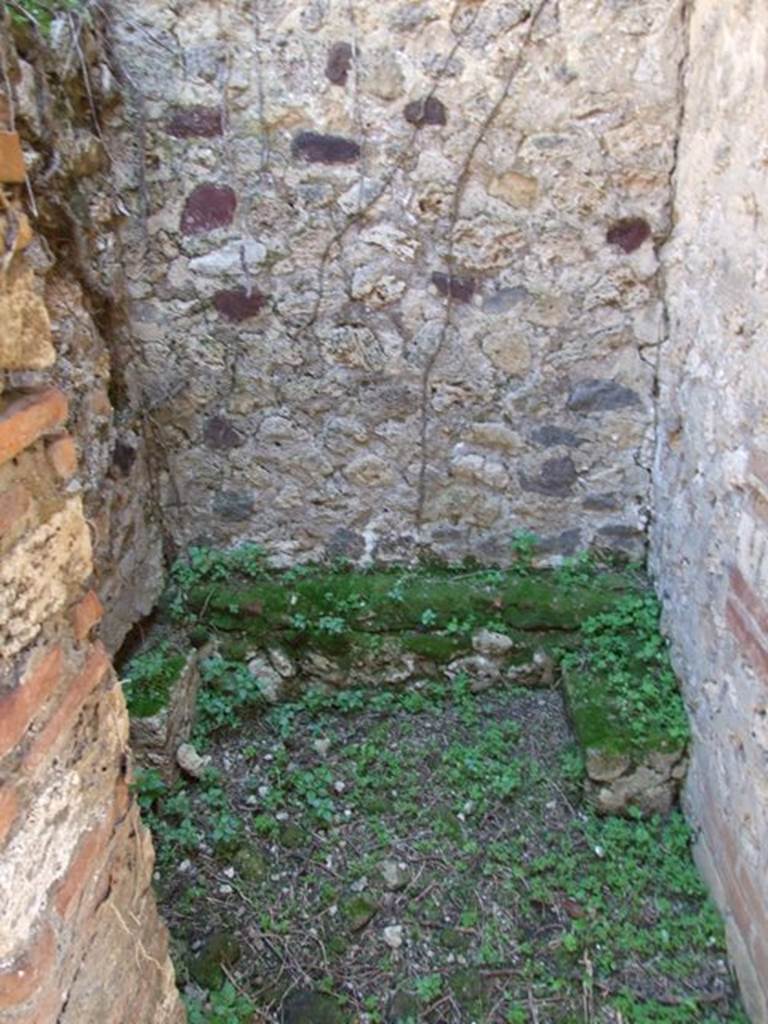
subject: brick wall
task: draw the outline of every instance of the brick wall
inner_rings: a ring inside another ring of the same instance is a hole
[[[35,209],[35,238],[24,216],[11,225],[15,247],[25,246],[26,260],[13,260],[5,271],[5,288],[0,299],[0,360],[12,386],[60,387],[69,395],[69,429],[73,439],[56,448],[58,463],[65,472],[74,459],[73,442],[80,454],[77,482],[91,530],[96,587],[105,609],[100,635],[110,650],[115,650],[132,624],[151,612],[162,584],[163,553],[159,518],[153,514],[153,471],[147,451],[147,431],[139,403],[134,402],[124,386],[124,364],[130,353],[130,338],[114,339],[125,302],[116,234],[122,211],[109,156],[98,135],[107,107],[121,116],[120,95],[108,66],[99,18],[94,14],[83,21],[60,23],[47,39],[16,30],[1,18],[4,5],[0,4],[0,49],[7,78],[0,77],[0,101],[21,137],[30,178],[30,196],[19,182],[28,210]],[[113,263],[111,274],[100,265],[107,253]],[[0,153],[12,160],[11,150],[6,151],[0,134]],[[1,94],[5,83],[10,90],[10,102]],[[4,239],[0,241],[0,265],[3,260]]]
[[[659,361],[658,444],[655,473],[654,561],[678,668],[685,684],[695,740],[686,794],[687,812],[697,831],[697,859],[725,915],[730,947],[748,1010],[755,1021],[768,1022],[768,685],[768,420],[765,413],[768,388],[768,214],[766,179],[768,118],[768,7],[760,0],[696,0],[690,7],[690,47],[675,186],[675,230],[664,257],[669,331]]]
[[[97,636],[103,607],[93,588],[92,531],[84,513],[76,443],[67,431],[70,397],[54,385],[20,387],[24,371],[52,367],[56,358],[40,280],[24,251],[31,243],[31,231],[22,210],[17,139],[0,120],[0,239],[6,240],[6,259],[0,274],[0,370],[14,372],[0,383],[0,787],[0,1018],[3,1024],[166,1024],[184,1020],[167,951],[167,934],[158,918],[151,889],[153,850],[130,790],[127,712],[107,651]]]

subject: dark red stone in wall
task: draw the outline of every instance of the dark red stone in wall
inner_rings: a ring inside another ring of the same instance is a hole
[[[431,280],[441,295],[446,297],[450,296],[454,301],[465,303],[470,302],[475,292],[475,280],[471,277],[451,275],[440,272],[433,272]]]
[[[241,322],[258,314],[266,303],[267,299],[265,295],[256,289],[247,290],[243,288],[221,290],[213,295],[213,304],[217,311],[226,319],[232,322]]]
[[[641,218],[624,218],[617,221],[609,227],[606,233],[606,241],[610,244],[618,246],[626,253],[631,253],[640,247],[651,235],[651,230],[647,221]]]
[[[220,186],[210,183],[198,185],[187,198],[181,215],[180,230],[184,235],[193,235],[231,224],[237,204],[237,197],[230,186]]]
[[[223,135],[223,117],[221,108],[196,105],[185,107],[176,107],[172,108],[166,127],[167,134],[179,139],[198,137],[210,138]]]
[[[353,57],[353,48],[348,42],[337,42],[331,48],[329,52],[326,67],[326,77],[334,84],[342,86],[346,85]]]
[[[428,125],[443,126],[447,124],[447,115],[445,105],[433,95],[422,99],[413,101],[407,104],[404,109],[404,116],[407,121],[417,127]]]
[[[360,157],[360,146],[352,140],[339,136],[322,134],[310,131],[300,132],[293,140],[291,150],[293,158],[310,162],[329,164],[345,164],[355,162]]]

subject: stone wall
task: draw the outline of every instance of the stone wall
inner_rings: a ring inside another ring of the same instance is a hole
[[[163,454],[164,508],[176,542],[256,538],[287,559],[311,554],[392,559],[423,552],[504,560],[513,532],[527,528],[543,536],[545,551],[566,552],[594,543],[642,554],[649,499],[655,355],[663,326],[656,249],[668,233],[683,36],[680,0],[511,0],[363,4],[326,0],[219,4],[190,0],[179,9],[159,0],[128,0],[112,9],[115,52],[124,73],[127,109],[107,122],[121,199],[133,215],[121,227],[132,301],[125,336],[133,345],[127,376],[132,404],[150,416]]]
[[[152,845],[129,787],[128,719],[123,698],[103,642],[95,637],[104,608],[94,589],[93,556],[98,523],[86,517],[89,487],[94,485],[102,452],[88,446],[108,443],[109,431],[98,437],[97,416],[108,419],[106,396],[97,415],[93,400],[105,378],[97,335],[75,276],[59,265],[44,238],[34,236],[22,204],[29,199],[24,179],[24,159],[15,127],[23,127],[17,102],[26,70],[6,48],[1,56],[15,95],[0,94],[0,360],[0,818],[0,1019],[5,1024],[177,1024],[184,1019],[167,950],[167,937],[151,895]],[[34,174],[36,152],[28,147],[26,154]],[[0,46],[8,40],[7,25],[0,25]]]
[[[675,188],[676,227],[664,257],[669,330],[660,365],[659,435],[655,469],[656,519],[653,535],[654,561],[679,670],[686,686],[695,738],[687,799],[688,812],[700,831],[699,861],[727,917],[730,945],[753,1020],[768,1021],[768,774],[768,544],[768,421],[765,414],[768,389],[768,103],[768,8],[758,0],[698,0],[692,5],[689,68]]]

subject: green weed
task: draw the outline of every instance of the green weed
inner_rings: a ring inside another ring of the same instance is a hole
[[[199,999],[192,997],[185,1000],[189,1024],[251,1024],[256,1010],[254,1004],[247,998],[241,995],[230,982],[226,981],[220,990],[209,993],[206,1002],[202,1004]]]
[[[566,679],[566,689],[578,737],[583,746],[613,751],[659,749],[679,749],[687,743],[689,736],[688,721],[677,680],[671,667],[666,643],[659,631],[659,605],[652,593],[626,595],[610,610],[588,618],[581,626],[582,648],[565,654],[561,660]]]
[[[123,673],[123,690],[129,712],[133,717],[148,717],[160,711],[167,703],[171,688],[178,678],[185,663],[185,656],[167,642],[162,642],[156,646],[139,654],[128,663]]]
[[[56,16],[69,12],[73,13],[86,11],[88,6],[88,0],[34,0],[17,0],[16,5],[11,8],[11,19],[13,23],[22,26],[33,25],[45,34],[49,32],[53,21]]]
[[[266,707],[258,680],[244,664],[216,656],[202,660],[200,667],[202,685],[198,694],[197,709],[198,718],[195,730],[195,741],[202,749],[213,735],[223,729],[232,728],[238,725],[245,710]]]

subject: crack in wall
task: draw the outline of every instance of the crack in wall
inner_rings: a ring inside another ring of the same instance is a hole
[[[668,251],[673,243],[677,202],[680,148],[686,112],[687,82],[691,51],[691,22],[695,0],[681,0],[679,14],[682,44],[677,69],[678,95],[677,113],[672,150],[672,157],[667,179],[669,192],[669,233],[660,246],[658,253],[659,266],[658,276],[661,311],[660,337],[651,359],[645,361],[653,368],[652,399],[651,449],[648,464],[643,466],[649,476],[649,549],[653,559],[656,507],[655,480],[660,470],[659,461],[662,442],[662,421],[661,410],[662,388],[662,362],[665,349],[671,334],[671,320],[669,304],[670,289],[667,262]]]

